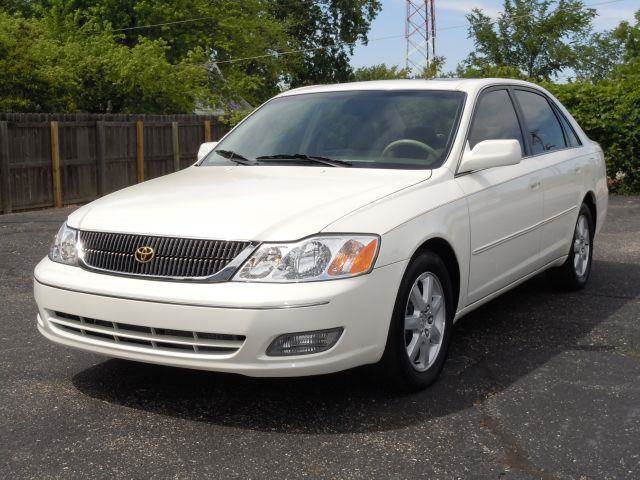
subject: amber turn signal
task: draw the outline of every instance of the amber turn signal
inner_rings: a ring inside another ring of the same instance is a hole
[[[329,276],[339,276],[348,275],[350,276],[369,271],[373,264],[377,252],[378,244],[378,239],[373,239],[367,245],[355,240],[350,240],[345,243],[337,254],[329,267],[327,272]]]

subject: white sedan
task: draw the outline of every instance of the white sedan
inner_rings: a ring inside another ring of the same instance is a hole
[[[296,376],[322,374],[375,363],[386,377],[403,389],[420,389],[434,381],[443,367],[456,319],[546,269],[552,282],[564,289],[582,289],[590,276],[594,237],[605,220],[608,193],[602,149],[590,140],[564,107],[548,91],[527,82],[500,79],[454,80],[401,80],[306,87],[285,92],[265,103],[217,143],[203,146],[206,155],[190,168],[112,193],[75,211],[60,229],[49,254],[35,269],[35,296],[38,306],[37,328],[46,338],[64,345],[131,360],[257,376]]]

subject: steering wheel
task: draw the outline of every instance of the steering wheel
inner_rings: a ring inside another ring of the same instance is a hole
[[[404,145],[409,146],[416,147],[430,155],[436,158],[440,155],[438,152],[430,146],[425,143],[412,139],[402,139],[391,142],[387,145],[382,152],[381,157],[390,157],[389,153],[398,147]]]

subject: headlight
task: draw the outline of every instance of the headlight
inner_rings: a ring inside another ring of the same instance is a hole
[[[245,263],[234,277],[234,281],[259,282],[298,282],[336,279],[357,276],[371,271],[378,251],[380,240],[377,235],[320,235],[292,243],[263,243]]]
[[[51,247],[49,257],[51,260],[56,262],[71,265],[77,265],[78,255],[77,243],[78,241],[78,231],[67,226],[66,221],[61,227],[58,232]]]

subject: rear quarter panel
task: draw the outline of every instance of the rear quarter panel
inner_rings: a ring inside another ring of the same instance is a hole
[[[603,151],[599,144],[591,140],[570,113],[558,99],[545,89],[538,87],[546,93],[549,97],[553,99],[556,105],[567,118],[580,138],[584,146],[585,155],[581,160],[581,165],[583,167],[582,179],[582,183],[584,190],[582,198],[590,192],[594,194],[596,202],[596,211],[597,215],[596,224],[596,234],[600,231],[605,221],[608,207],[608,188],[607,181],[606,164]]]
[[[592,176],[586,178],[586,185],[590,191],[594,192],[596,199],[597,218],[596,227],[596,234],[600,231],[606,218],[608,207],[608,189],[606,167],[605,157],[602,148],[595,142],[591,142],[594,148],[594,153],[591,160],[593,167],[592,172]]]

